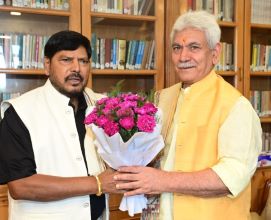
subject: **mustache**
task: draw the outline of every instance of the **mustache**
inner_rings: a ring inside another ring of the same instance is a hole
[[[65,82],[69,80],[76,79],[78,79],[78,77],[80,81],[83,81],[83,77],[79,74],[81,73],[75,72],[71,74],[65,78]]]
[[[177,66],[179,68],[185,68],[196,67],[196,65],[190,62],[180,62],[182,63],[178,63]]]

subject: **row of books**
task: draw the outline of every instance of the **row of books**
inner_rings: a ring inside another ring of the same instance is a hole
[[[250,69],[253,71],[270,71],[271,69],[271,45],[253,44],[252,47],[251,65]]]
[[[95,12],[114,13],[120,14],[139,15],[149,15],[150,11],[154,8],[154,0],[92,0],[91,5],[91,10]]]
[[[252,90],[254,91],[250,91],[250,101],[255,110],[260,117],[267,117],[271,115],[271,91],[264,91]]]
[[[3,5],[7,6],[22,7],[36,8],[47,9],[67,10],[69,9],[69,0],[0,0],[0,6]]]
[[[96,34],[92,34],[91,42],[92,50],[92,68],[97,69],[127,69],[131,70],[142,69],[154,69],[155,63],[154,59],[155,49],[155,43],[153,40],[149,41],[141,40],[132,40],[101,38],[97,37]]]
[[[30,68],[32,69],[43,68],[43,49],[49,37],[50,36],[34,35],[19,33],[0,33],[0,68],[21,68],[26,69]]]
[[[222,42],[222,48],[221,53],[219,58],[219,62],[214,69],[222,71],[227,71],[234,70],[233,55],[233,44],[224,42]]]
[[[229,22],[233,21],[233,18],[234,4],[233,0],[187,0],[188,8],[190,10],[205,10],[213,14],[220,20],[225,21],[229,21]]]
[[[270,15],[271,7],[271,0],[252,0],[251,6],[252,4],[251,17],[251,23],[268,24],[270,24],[271,22],[271,13]]]

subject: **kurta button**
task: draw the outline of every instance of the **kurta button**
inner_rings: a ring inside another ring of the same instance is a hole
[[[77,161],[81,161],[82,159],[81,155],[80,157],[79,155],[76,159]]]
[[[87,202],[83,204],[84,209],[85,208],[88,208],[89,206],[89,202],[88,204]]]
[[[73,138],[77,137],[76,136],[76,133],[72,133],[69,135]]]
[[[70,114],[71,112],[70,108],[69,110],[68,108],[65,112],[66,114]]]

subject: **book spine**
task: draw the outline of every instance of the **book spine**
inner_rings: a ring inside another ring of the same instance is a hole
[[[118,69],[124,69],[125,67],[125,63],[126,47],[126,40],[119,39],[121,40],[117,41],[119,42],[118,47]]]

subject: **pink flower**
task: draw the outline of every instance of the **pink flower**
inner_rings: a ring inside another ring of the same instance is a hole
[[[102,115],[99,117],[98,117],[95,124],[99,126],[99,127],[103,127],[106,123],[108,123],[109,120],[106,116]]]
[[[119,121],[119,123],[121,126],[122,127],[127,130],[131,130],[134,126],[135,125],[134,120],[132,117],[123,117],[125,118],[121,118]]]
[[[145,103],[142,107],[138,108],[135,108],[135,112],[142,115],[147,114],[153,115],[157,112],[157,108],[151,103]]]
[[[128,116],[133,117],[134,116],[134,112],[133,112],[132,108],[120,108],[116,113],[119,118],[126,117]]]
[[[155,114],[158,110],[154,105],[153,103],[147,102],[149,103],[145,103],[143,107],[144,108],[145,108],[147,113],[150,114]]]
[[[97,102],[98,105],[102,105],[106,103],[109,98],[107,97],[103,98],[102,98],[99,100]]]
[[[133,94],[129,93],[130,94],[125,94],[121,97],[123,97],[125,101],[136,101],[140,100],[140,98],[137,94]]]
[[[98,117],[96,112],[94,111],[93,111],[85,118],[84,123],[87,124],[95,123]]]
[[[138,115],[137,126],[139,130],[139,131],[148,132],[152,132],[154,129],[156,122],[155,124],[155,120],[154,116],[146,115]]]
[[[118,124],[112,121],[108,120],[104,125],[104,131],[108,136],[112,136],[120,131],[119,130]]]
[[[106,108],[102,109],[102,113],[105,115],[110,115],[112,110],[110,109],[112,108],[104,107]]]
[[[124,101],[120,103],[119,103],[118,107],[122,108],[126,108],[135,107],[137,106],[137,102],[135,101]]]
[[[112,109],[116,108],[118,105],[120,101],[121,100],[117,97],[112,98],[108,99],[105,105],[105,108]]]

